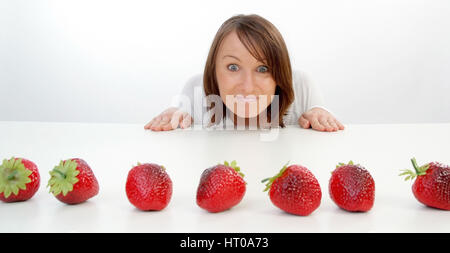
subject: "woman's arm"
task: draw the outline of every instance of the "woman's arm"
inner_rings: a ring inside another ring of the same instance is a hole
[[[296,76],[298,83],[301,88],[301,93],[303,105],[302,106],[305,110],[299,118],[297,123],[303,128],[312,128],[319,131],[334,131],[343,130],[344,126],[334,117],[332,113],[327,110],[324,106],[323,98],[320,92],[317,87],[308,76],[303,72]]]
[[[194,102],[194,87],[198,85],[199,80],[199,75],[197,75],[188,80],[188,81],[183,88],[181,94],[175,97],[170,104],[169,108],[165,110],[161,113],[155,117],[148,123],[144,127],[144,129],[155,131],[167,131],[175,129],[179,127],[182,128],[186,128],[192,125],[194,120],[191,115],[192,115],[192,106]]]

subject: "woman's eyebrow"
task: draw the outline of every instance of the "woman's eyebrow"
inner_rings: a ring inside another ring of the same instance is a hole
[[[240,61],[241,60],[237,57],[232,55],[226,55],[222,58],[229,57],[231,57],[236,59],[236,60]]]
[[[241,61],[238,57],[231,55],[227,55],[223,56],[223,58],[228,57],[234,58],[235,59],[239,61]],[[264,62],[267,60],[265,59],[261,60],[263,61],[258,61],[259,63],[268,64]]]

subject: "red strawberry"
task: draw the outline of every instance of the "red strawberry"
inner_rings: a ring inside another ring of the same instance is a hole
[[[0,200],[5,202],[9,202],[24,201],[30,199],[37,191],[39,187],[40,183],[40,177],[37,166],[32,162],[26,159],[22,158],[16,158],[12,157],[10,160],[4,159],[2,164],[0,166]]]
[[[99,184],[93,172],[87,163],[83,159],[75,158],[62,161],[50,172],[51,178],[49,179],[47,187],[50,187],[50,191],[59,201],[69,204],[77,204],[85,201],[97,195],[99,191]]]
[[[172,182],[164,167],[156,164],[151,164],[147,163],[143,164],[138,163],[138,165],[134,167],[129,171],[126,183],[126,193],[129,200],[134,206],[141,210],[147,211],[148,210],[161,210],[165,208],[170,201],[172,194]]]
[[[322,195],[319,183],[313,174],[305,167],[298,165],[290,165],[288,168],[286,163],[278,174],[271,178],[264,179],[262,182],[267,182],[265,191],[270,189],[269,193],[272,203],[279,208],[289,213],[297,215],[306,216],[310,214],[319,207]]]
[[[414,157],[411,160],[415,171],[407,170],[401,170],[405,171],[399,175],[407,175],[405,180],[417,178],[416,179],[412,187],[413,193],[417,200],[423,204],[432,207],[445,210],[450,210],[450,167],[437,162],[432,162],[419,167]]]
[[[354,165],[351,160],[348,164],[340,163],[332,173],[329,183],[329,193],[332,200],[341,208],[348,211],[356,212],[360,211],[362,212],[369,211],[373,206],[375,198],[375,184],[373,179],[369,172],[363,167],[359,165]]]
[[[232,161],[230,165],[226,160],[223,165],[222,163],[207,169],[202,173],[197,191],[197,196],[196,198],[198,206],[210,212],[219,212],[227,210],[238,204],[244,197],[246,189],[246,184],[243,178],[244,174],[240,172],[240,168],[236,165],[236,161]]]

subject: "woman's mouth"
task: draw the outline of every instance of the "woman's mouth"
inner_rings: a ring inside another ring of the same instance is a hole
[[[236,102],[243,103],[248,103],[255,102],[259,99],[254,95],[246,95],[248,96],[240,95],[236,95],[235,98],[238,101]]]

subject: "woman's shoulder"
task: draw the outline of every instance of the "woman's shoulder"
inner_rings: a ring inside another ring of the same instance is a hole
[[[292,81],[294,96],[294,100],[292,104],[288,108],[286,112],[287,114],[284,120],[286,125],[293,125],[297,124],[297,120],[306,109],[309,97],[311,85],[308,74],[304,70],[300,69],[292,69]]]
[[[182,90],[182,93],[191,97],[193,97],[195,90],[200,89],[201,89],[203,93],[203,75],[201,74],[195,74],[188,78]]]
[[[316,85],[312,78],[310,78],[310,74],[304,70],[300,70],[296,69],[298,70],[293,70],[293,79],[292,83],[294,92],[296,99],[300,96],[301,96],[303,100],[307,100],[312,91],[313,92],[316,91]]]
[[[304,70],[298,69],[294,69],[296,70],[292,70],[292,77],[294,88],[297,87],[305,86],[309,84],[309,76]]]

